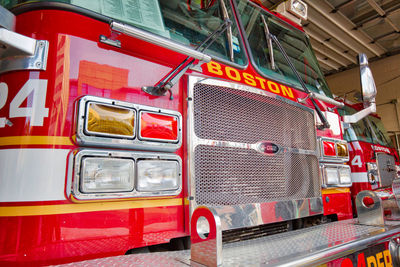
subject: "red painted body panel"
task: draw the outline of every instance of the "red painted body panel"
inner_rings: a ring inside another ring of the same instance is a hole
[[[164,243],[172,238],[184,236],[182,206],[166,207],[139,209],[93,212],[77,213],[54,215],[10,217],[0,217],[0,265],[7,264],[13,265],[15,262],[45,265],[123,254],[128,250],[132,248]]]
[[[349,191],[348,193],[344,193],[324,194],[322,195],[324,211],[324,215],[329,215],[336,214],[338,218],[338,220],[344,220],[353,218],[353,209],[351,199],[351,195]]]
[[[0,137],[20,137],[29,136],[64,137],[70,141],[70,145],[60,145],[56,143],[38,144],[20,144],[16,143],[0,147],[0,149],[19,148],[76,149],[77,145],[72,143],[75,123],[74,111],[76,99],[84,95],[93,95],[174,110],[182,112],[182,97],[175,97],[172,102],[166,97],[156,97],[150,96],[141,91],[141,86],[153,85],[169,71],[170,67],[148,61],[150,59],[171,65],[176,64],[185,57],[177,54],[171,59],[170,53],[161,48],[154,49],[151,45],[124,37],[123,44],[129,46],[129,53],[124,50],[117,51],[112,47],[97,43],[100,34],[109,35],[110,31],[107,24],[70,12],[50,10],[30,12],[18,15],[16,32],[38,39],[48,40],[50,44],[47,71],[20,71],[7,73],[0,76],[0,82],[5,82],[8,86],[8,99],[5,107],[0,110],[0,117],[9,117],[10,102],[29,79],[41,79],[48,80],[45,107],[49,109],[48,117],[44,118],[43,126],[30,126],[30,117],[9,118],[14,126],[0,129]],[[114,255],[120,255],[133,248],[169,242],[170,239],[188,235],[188,228],[185,224],[183,203],[179,206],[157,207],[76,213],[24,216],[0,216],[0,263],[13,265],[17,262],[46,265]],[[38,202],[0,203],[0,207],[31,207],[39,205],[72,204],[71,200],[66,197],[64,201]],[[173,87],[174,96],[182,96],[182,86]],[[184,160],[184,145],[175,152]],[[28,101],[22,105],[32,106],[32,98],[28,96]],[[185,192],[176,197],[181,199]],[[134,57],[139,54],[142,58]]]

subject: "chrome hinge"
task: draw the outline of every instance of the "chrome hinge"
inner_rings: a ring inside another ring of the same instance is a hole
[[[0,28],[0,74],[10,71],[21,70],[46,70],[48,54],[49,42],[45,40],[37,40],[14,32],[4,28]]]

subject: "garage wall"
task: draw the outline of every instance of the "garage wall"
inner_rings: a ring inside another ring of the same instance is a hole
[[[400,133],[400,123],[397,116],[400,115],[400,54],[369,63],[374,77],[378,92],[376,100],[377,106],[377,114],[381,117],[386,129],[390,132],[396,132]],[[355,91],[359,94],[360,90],[359,67],[343,72],[331,75],[326,77],[328,84],[335,95],[343,96],[348,92],[347,99],[354,102],[358,102],[354,96]]]

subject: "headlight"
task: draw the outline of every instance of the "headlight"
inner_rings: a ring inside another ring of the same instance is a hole
[[[335,167],[326,167],[325,170],[326,180],[326,184],[329,185],[335,185],[339,184],[339,178],[338,169]]]
[[[182,190],[182,163],[181,159],[178,155],[171,153],[160,153],[129,151],[117,151],[94,149],[83,149],[70,154],[69,159],[73,168],[69,171],[73,172],[72,191],[67,191],[67,195],[71,195],[71,200],[76,201],[102,199],[128,199],[143,197],[175,196],[180,194]]]
[[[134,182],[134,161],[130,159],[106,158],[86,157],[82,159],[81,178],[80,182],[81,191],[85,193],[112,192],[125,192],[133,190]]]
[[[159,160],[140,160],[137,164],[137,171],[138,175],[137,180],[137,191],[142,192],[150,192],[161,191],[174,190],[178,189],[179,185],[179,165],[177,161]]]
[[[350,167],[346,166],[344,166],[339,168],[339,172],[340,184],[350,184],[352,183],[351,178],[351,171]]]
[[[324,182],[324,186],[329,187],[348,187],[352,185],[351,176],[351,171],[349,166],[340,164],[321,164],[322,171]]]

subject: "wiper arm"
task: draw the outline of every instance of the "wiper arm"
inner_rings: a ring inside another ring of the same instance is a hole
[[[191,66],[192,66],[196,59],[188,56],[176,67],[170,71],[167,75],[154,86],[143,86],[142,89],[145,92],[151,95],[158,96],[163,96],[168,91],[170,94],[170,101],[173,97],[171,89],[187,70]],[[195,50],[202,52],[208,48],[226,29],[228,29],[232,22],[227,18],[223,23],[202,42]]]
[[[287,54],[285,50],[278,40],[275,35],[271,34],[269,34],[270,38],[274,41],[283,55],[289,66],[296,76],[296,77],[299,81],[304,91],[309,95],[311,94],[310,92],[304,83],[298,72]],[[318,126],[318,129],[323,130],[321,129],[330,128],[330,126],[327,120],[313,98],[311,96],[310,100],[316,111],[322,123],[322,125]]]
[[[268,25],[263,15],[260,14],[264,27],[264,34],[266,39],[269,52],[271,67],[272,70],[276,70],[275,60],[274,59],[274,55],[273,51],[272,42]]]
[[[233,46],[232,28],[231,24],[227,27],[226,31],[228,40],[228,44],[230,59],[233,63],[234,59]],[[222,12],[224,20],[225,21],[229,20],[229,16],[224,0],[220,0],[220,5],[222,9]]]

